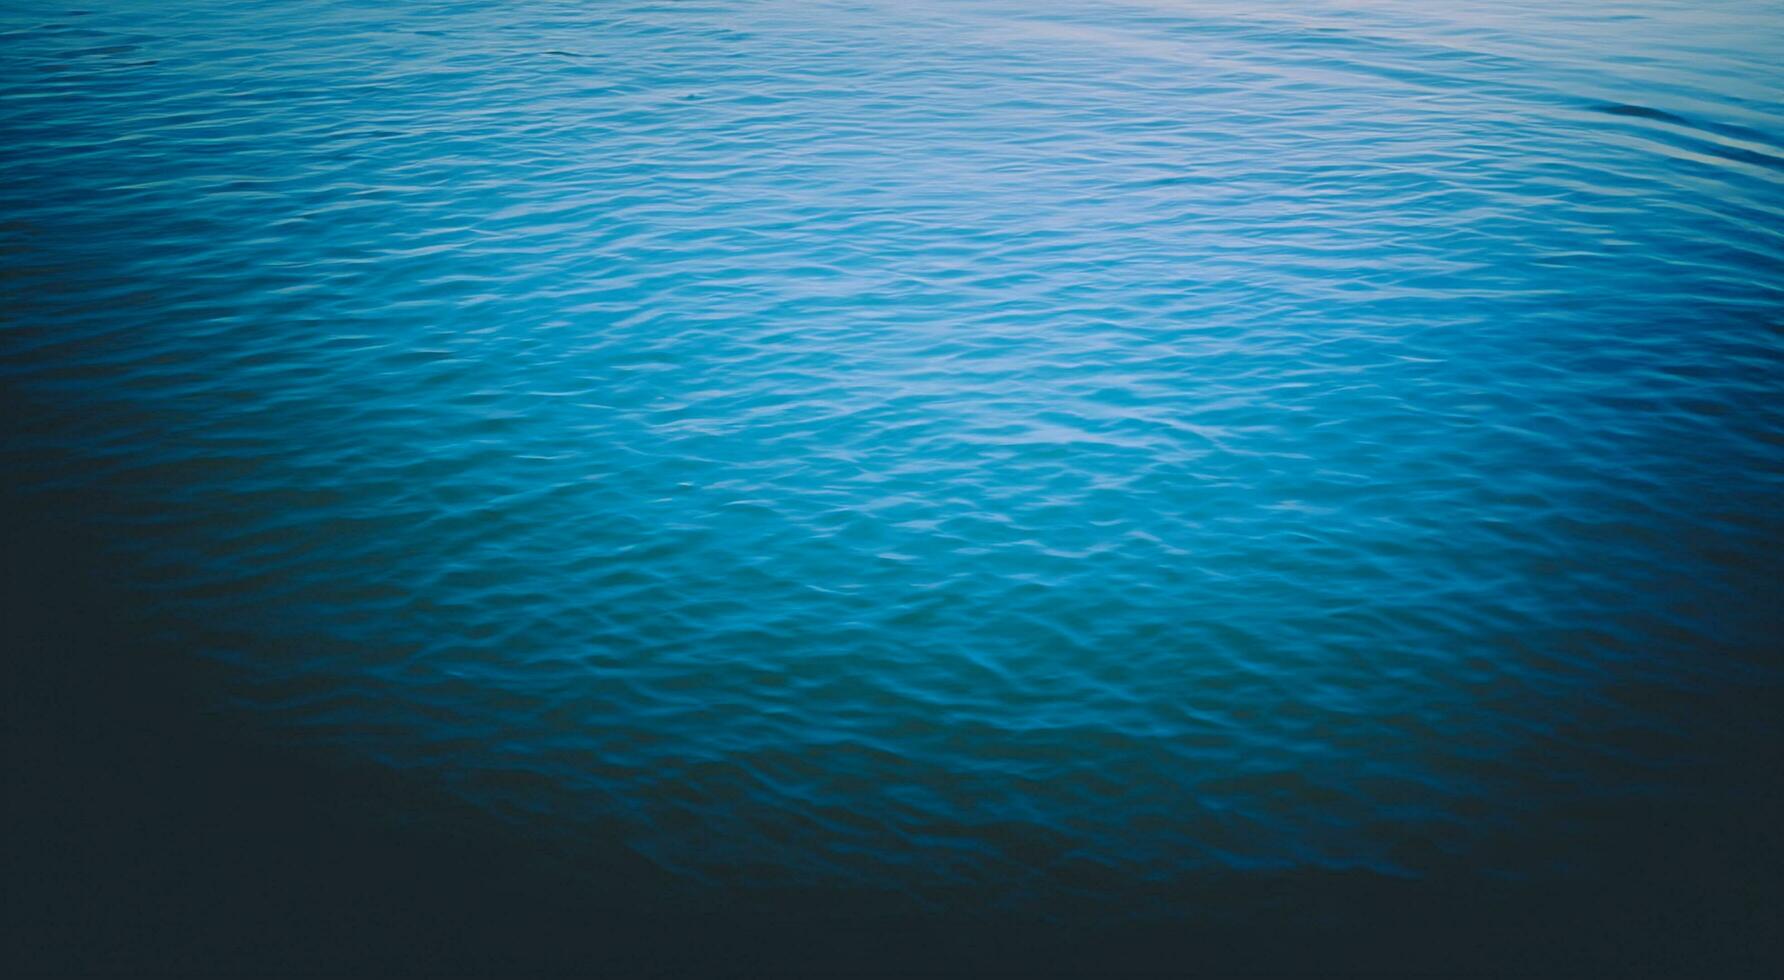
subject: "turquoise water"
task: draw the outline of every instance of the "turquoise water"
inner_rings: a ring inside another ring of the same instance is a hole
[[[1622,815],[1770,792],[1776,777],[1724,778],[1731,751],[1776,758],[1784,194],[1784,15],[1774,3],[833,2],[219,3],[9,4],[0,17],[0,239],[7,471],[26,498],[74,500],[168,645],[219,667],[214,707],[276,738],[433,786],[568,862],[593,840],[622,847],[693,893],[856,890],[939,915],[969,905],[1050,922],[1082,907],[1171,919],[1175,883],[1287,874],[1542,882],[1587,873]]]

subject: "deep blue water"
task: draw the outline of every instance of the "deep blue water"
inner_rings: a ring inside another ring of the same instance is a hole
[[[23,1],[0,11],[0,371],[9,398],[3,464],[19,499],[76,511],[129,600],[151,609],[157,645],[212,665],[208,707],[279,742],[431,787],[571,866],[592,842],[625,850],[690,894],[864,893],[943,917],[967,906],[1051,923],[1083,911],[1173,922],[1182,883],[1317,873],[1391,881],[1567,882],[1655,843],[1616,829],[1627,814],[1775,801],[1776,773],[1739,767],[1777,758],[1784,343],[1784,12],[1774,3],[823,2],[91,3]]]

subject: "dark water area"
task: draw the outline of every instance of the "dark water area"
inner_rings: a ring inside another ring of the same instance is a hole
[[[1115,887],[1109,905],[1081,903],[1018,914],[957,904],[925,909],[871,888],[762,889],[745,880],[689,883],[665,874],[625,847],[620,827],[569,850],[548,847],[420,778],[289,745],[212,706],[224,677],[145,637],[166,625],[121,587],[107,548],[85,539],[79,522],[13,508],[7,530],[6,637],[15,657],[7,701],[6,965],[18,975],[509,974],[645,975],[911,974],[1524,975],[1764,975],[1779,960],[1776,744],[1727,744],[1715,769],[1695,774],[1681,797],[1637,810],[1610,807],[1571,814],[1583,833],[1542,827],[1506,846],[1565,851],[1572,869],[1531,882],[1482,873],[1489,866],[1464,863],[1414,879],[1318,870],[1207,874]],[[1732,698],[1715,708],[1751,711],[1757,698]],[[1530,856],[1523,850],[1501,856],[1511,865]]]
[[[10,5],[0,12],[0,429],[5,857],[0,969],[9,974],[1110,972],[1772,975],[1783,964],[1779,483],[1784,482],[1784,11],[1769,3],[1486,4],[1014,3],[189,2]]]

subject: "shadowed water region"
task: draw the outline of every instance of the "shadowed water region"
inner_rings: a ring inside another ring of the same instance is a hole
[[[1588,3],[930,2],[10,2],[0,14],[0,453],[6,480],[6,965],[29,971],[862,970],[1770,971],[1779,962],[1780,386],[1784,355],[1784,9],[1760,0]]]

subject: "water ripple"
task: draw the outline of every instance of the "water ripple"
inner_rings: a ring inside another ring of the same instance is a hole
[[[174,3],[72,14],[35,0],[0,13],[0,274],[6,281],[0,377],[31,414],[3,443],[15,482],[46,495],[109,487],[108,526],[191,645],[232,667],[234,708],[309,740],[427,776],[566,848],[597,825],[691,880],[746,873],[759,883],[857,882],[936,901],[952,887],[997,885],[1007,904],[1204,870],[1353,869],[1414,877],[1465,859],[1542,875],[1555,855],[1498,849],[1531,826],[1666,790],[1731,739],[1772,737],[1768,718],[1706,714],[1717,693],[1776,682],[1784,116],[1775,66],[1784,21],[1763,3],[1626,3],[1584,15],[1535,4],[1386,5],[709,3]]]

